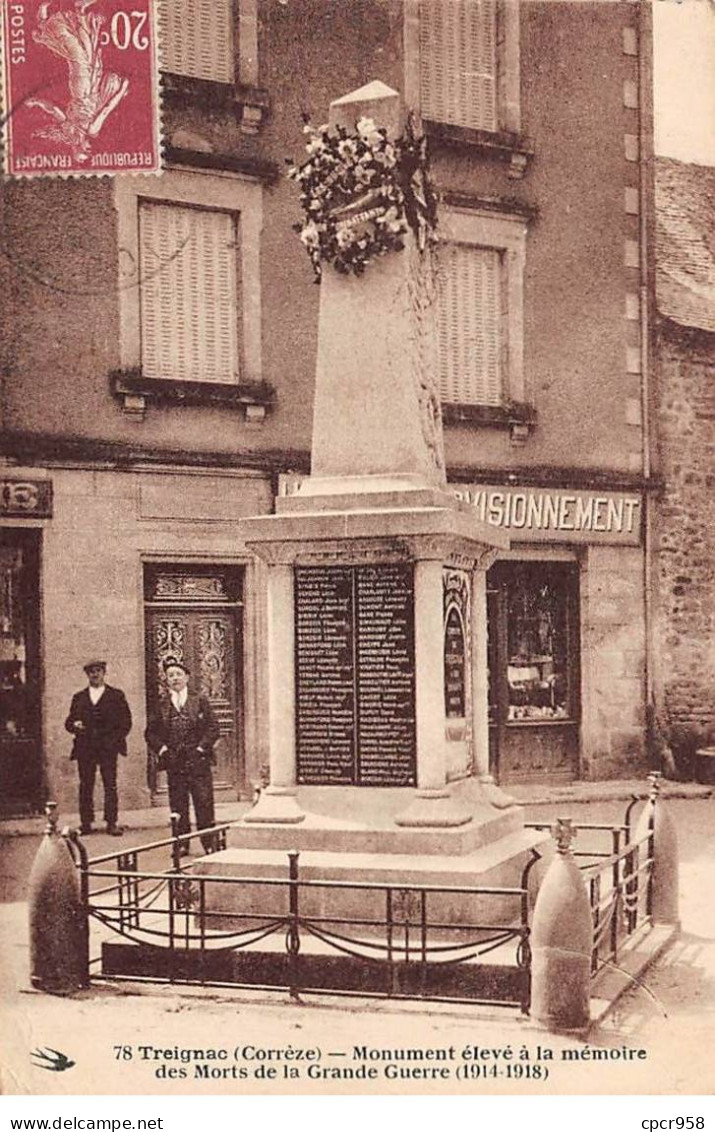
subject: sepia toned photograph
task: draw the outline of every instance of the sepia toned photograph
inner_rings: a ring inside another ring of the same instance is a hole
[[[10,1098],[105,1097],[93,1114],[112,1118],[108,1096],[690,1096],[687,1129],[702,1130],[715,1083],[715,329],[715,0],[0,0],[0,1093]]]

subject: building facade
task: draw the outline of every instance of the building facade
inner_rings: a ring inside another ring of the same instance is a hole
[[[276,495],[309,469],[318,300],[308,259],[291,228],[299,216],[294,185],[284,176],[285,158],[303,160],[304,121],[324,122],[330,101],[376,78],[401,92],[424,126],[439,200],[439,357],[448,476],[456,491],[513,540],[489,574],[490,757],[495,776],[504,783],[632,775],[644,765],[644,724],[650,684],[651,395],[649,382],[650,30],[646,3],[494,0],[164,0],[161,23],[166,170],[161,177],[5,180],[0,195],[2,314],[0,333],[2,457],[2,795],[14,809],[35,807],[48,793],[72,804],[75,787],[63,719],[88,655],[105,654],[109,677],[127,692],[136,719],[121,782],[122,805],[147,804],[143,730],[165,655],[181,655],[218,709],[222,730],[216,779],[220,796],[248,795],[266,762],[265,589],[262,569],[242,543],[238,520],[271,512]],[[460,742],[460,706],[445,687],[446,734]],[[446,670],[457,615],[446,595]]]
[[[657,330],[655,360],[658,388],[658,432],[663,493],[658,510],[658,590],[660,598],[657,621],[658,695],[661,726],[675,758],[678,772],[691,776],[695,750],[715,743],[715,286],[715,169],[658,157],[655,177]]]

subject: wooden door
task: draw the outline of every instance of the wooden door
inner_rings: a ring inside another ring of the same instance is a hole
[[[159,700],[167,695],[162,664],[171,657],[182,660],[190,669],[190,687],[209,699],[219,722],[220,736],[215,749],[216,761],[214,772],[215,789],[236,797],[244,788],[243,725],[241,693],[242,650],[240,601],[231,599],[234,588],[223,575],[157,573],[149,582],[149,590],[153,599],[147,602],[146,617],[147,639],[147,705],[150,712]],[[178,591],[183,595],[183,601],[170,600]]]

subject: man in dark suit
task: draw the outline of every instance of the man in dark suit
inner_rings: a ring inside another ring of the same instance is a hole
[[[189,668],[177,658],[166,658],[163,666],[169,694],[149,720],[146,736],[150,759],[154,759],[158,768],[167,770],[170,808],[179,815],[179,835],[190,832],[189,802],[193,799],[197,829],[211,828],[215,822],[212,772],[211,767],[215,763],[214,746],[219,737],[219,726],[208,699],[188,688]],[[213,836],[208,835],[201,838],[205,852],[210,853],[215,848]],[[182,855],[188,854],[188,844],[183,844]]]
[[[127,755],[126,738],[132,727],[131,713],[123,692],[105,683],[106,665],[105,660],[91,660],[83,667],[88,679],[88,686],[73,696],[65,727],[74,737],[71,759],[77,761],[79,776],[79,804],[82,834],[91,833],[94,816],[94,789],[97,767],[99,767],[104,787],[104,816],[108,834],[121,837],[123,830],[118,824],[117,765],[118,754]]]

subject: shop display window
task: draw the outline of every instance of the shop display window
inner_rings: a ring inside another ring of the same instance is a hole
[[[29,725],[27,709],[27,677],[26,664],[27,646],[23,596],[23,552],[21,548],[12,546],[0,546],[0,742],[26,737]]]
[[[0,814],[23,812],[41,805],[43,799],[41,729],[39,615],[39,532],[35,530],[20,531],[10,528],[0,528]]]
[[[502,717],[506,723],[566,721],[575,720],[577,713],[577,675],[578,656],[575,595],[577,582],[574,564],[537,561],[499,563],[492,580],[492,593],[499,596],[498,604],[493,602],[490,620],[498,616],[500,623],[499,673],[490,670],[492,718],[500,702]],[[490,636],[495,632],[491,624]],[[495,662],[494,651],[489,649]]]

